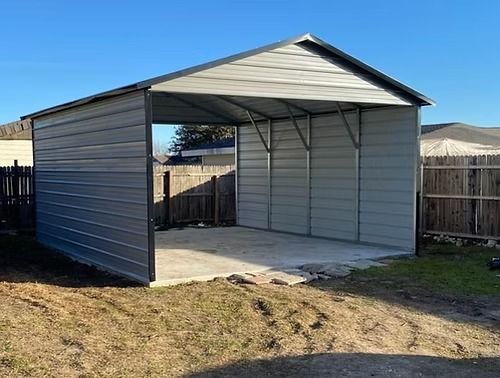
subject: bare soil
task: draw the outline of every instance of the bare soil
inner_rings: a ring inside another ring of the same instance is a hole
[[[0,245],[0,295],[0,376],[62,376],[66,377],[123,376],[341,376],[355,377],[376,376],[462,376],[500,376],[500,300],[495,296],[472,297],[450,296],[419,287],[401,287],[397,281],[385,282],[361,275],[342,280],[331,280],[290,287],[271,285],[256,286],[231,284],[223,278],[207,283],[195,283],[166,288],[145,288],[54,256],[27,239],[19,245],[2,239]],[[15,245],[17,256],[6,245]]]

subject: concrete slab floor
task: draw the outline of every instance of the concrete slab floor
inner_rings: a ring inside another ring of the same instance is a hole
[[[309,237],[257,230],[241,227],[222,227],[218,228],[194,228],[174,229],[155,232],[156,260],[156,280],[151,286],[171,285],[191,281],[206,281],[218,277],[226,277],[236,273],[252,273],[275,269],[296,268],[307,263],[342,263],[363,259],[372,259],[409,254],[405,251]]]

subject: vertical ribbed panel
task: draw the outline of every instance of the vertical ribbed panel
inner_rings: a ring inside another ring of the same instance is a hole
[[[291,44],[219,65],[162,82],[152,86],[152,90],[159,91],[181,93],[199,93],[235,96],[242,96],[317,100],[408,105],[408,102],[380,85],[368,80],[364,74],[352,68],[347,68],[342,59],[333,59],[329,56],[325,56],[309,49],[299,44]]]
[[[362,111],[360,170],[360,237],[361,241],[381,244],[413,250],[415,234],[414,228],[415,184],[416,177],[417,135],[417,109],[412,107],[403,107],[378,110]]]
[[[353,240],[355,239],[355,183],[356,179],[355,172],[355,150],[347,131],[338,115],[330,115],[312,119],[311,181],[311,235],[316,236]],[[356,115],[352,112],[345,115],[355,136],[357,129]]]
[[[36,180],[36,219],[37,237],[42,243],[65,253],[77,259],[132,278],[144,282],[149,282],[147,196],[145,104],[144,92],[140,91],[72,109],[34,120]]]
[[[306,174],[306,151],[302,142],[298,134],[291,121],[272,122],[272,155],[271,166],[272,177],[271,181],[272,185],[271,197],[272,211],[271,226],[273,230],[304,234],[307,232],[306,186],[307,185]],[[304,136],[306,135],[307,129],[307,121],[300,118],[297,122]]]
[[[250,126],[241,126],[238,130],[238,167],[237,171],[238,175],[238,225],[258,228],[267,229],[268,211],[268,192],[267,169],[267,153],[254,127]],[[267,137],[267,122],[260,122],[258,125],[263,135]]]

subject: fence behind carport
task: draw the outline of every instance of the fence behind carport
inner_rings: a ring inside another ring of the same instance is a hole
[[[158,166],[154,168],[154,190],[155,218],[157,226],[170,226],[183,223],[208,222],[217,225],[221,224],[234,223],[236,219],[235,200],[235,175],[234,166],[230,165],[216,166],[188,165],[180,165],[178,166]]]
[[[14,166],[4,167],[0,167],[0,230],[8,230],[33,227],[34,194],[33,193],[33,168],[29,166],[18,166],[16,163]]]
[[[424,233],[439,234],[444,234],[461,237],[471,237],[487,239],[500,239],[500,155],[484,155],[480,156],[458,156],[424,157],[421,173],[422,180],[421,187],[422,194],[421,213],[421,228]]]

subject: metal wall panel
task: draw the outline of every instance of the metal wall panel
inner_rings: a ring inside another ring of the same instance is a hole
[[[307,233],[307,223],[306,192],[307,183],[306,178],[306,150],[291,120],[272,123],[271,164],[271,205],[271,226],[272,230],[303,234]],[[307,120],[301,119],[296,121],[304,136],[307,131]]]
[[[340,116],[336,115],[312,118],[311,183],[311,235],[316,236],[353,240],[355,239],[355,202],[356,198],[355,191],[356,183],[355,150],[351,140],[341,120]],[[357,124],[355,112],[344,113],[353,131],[357,133]]]
[[[147,156],[145,98],[144,90],[87,105],[34,120],[34,139],[36,174],[36,221],[37,239],[44,244],[67,254],[74,258],[132,278],[144,282],[149,282],[148,240]]]
[[[152,85],[152,90],[170,92],[277,98],[319,100],[381,104],[392,104],[409,105],[407,101],[368,80],[364,75],[342,66],[328,58],[297,44],[281,47],[200,71]]]
[[[417,108],[411,107],[397,107],[380,110],[367,110],[362,112],[360,169],[360,241],[376,243],[402,248],[409,250],[414,250],[415,235],[414,225],[415,215],[415,202],[417,141]]]
[[[237,164],[238,201],[237,206],[238,224],[244,226],[266,229],[268,221],[268,192],[267,169],[267,152],[258,135],[254,127],[250,126],[242,126],[238,128],[238,143]],[[267,122],[260,122],[258,125],[263,135],[267,136]]]
[[[380,244],[410,250],[414,250],[414,210],[415,192],[417,111],[412,107],[397,107],[375,110],[363,110],[361,118],[360,177],[359,188],[359,241]],[[335,114],[311,118],[311,150],[310,213],[311,235],[316,236],[349,240],[356,240],[356,155],[354,146],[339,116]],[[271,230],[307,234],[307,186],[306,153],[297,133],[290,121],[279,121],[272,124],[271,194]],[[267,229],[267,167],[266,152],[253,127],[241,127],[239,137],[239,198],[240,224]],[[358,134],[356,112],[346,112],[345,116],[354,134]],[[306,130],[306,121],[302,119],[297,121],[305,136]]]

